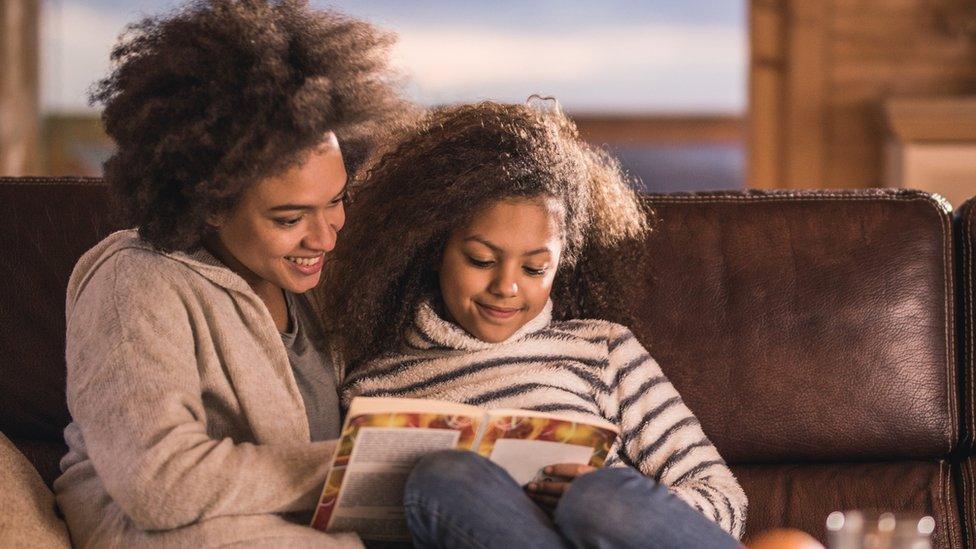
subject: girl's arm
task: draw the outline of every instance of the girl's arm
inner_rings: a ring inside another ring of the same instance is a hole
[[[206,341],[216,334],[195,334],[187,313],[200,298],[187,291],[182,272],[153,261],[150,253],[121,251],[98,269],[69,311],[67,338],[67,394],[69,407],[95,471],[111,497],[140,529],[150,530],[173,529],[215,516],[288,512],[313,508],[333,452],[335,442],[264,445],[211,438],[206,430],[208,421],[196,356],[196,339]],[[236,387],[228,390],[261,391],[261,387]]]
[[[610,334],[608,381],[611,391],[611,401],[606,410],[619,418],[621,436],[616,446],[619,455],[608,460],[608,466],[619,460],[636,467],[644,474],[668,486],[673,493],[714,521],[737,538],[743,534],[747,502],[745,494],[719,454],[702,430],[698,421],[653,359],[628,329],[614,324]]]

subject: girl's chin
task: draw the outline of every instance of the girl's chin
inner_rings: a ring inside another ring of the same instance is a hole
[[[477,338],[485,342],[492,343],[499,343],[506,340],[518,330],[509,329],[505,330],[490,329],[488,330],[477,330],[477,333],[472,334]]]

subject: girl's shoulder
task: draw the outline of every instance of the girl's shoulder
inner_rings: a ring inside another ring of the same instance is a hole
[[[582,339],[592,343],[604,343],[611,345],[621,339],[632,338],[633,334],[626,326],[602,319],[569,319],[571,320],[553,321],[546,331],[554,336]]]

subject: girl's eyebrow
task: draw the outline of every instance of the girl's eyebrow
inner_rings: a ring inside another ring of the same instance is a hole
[[[464,239],[463,242],[474,241],[486,246],[498,254],[504,253],[502,249],[479,235],[474,235]],[[551,250],[546,246],[522,253],[523,257],[547,253],[551,254]]]

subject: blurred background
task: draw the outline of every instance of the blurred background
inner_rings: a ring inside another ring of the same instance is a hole
[[[492,99],[517,102],[534,93],[557,97],[588,140],[612,150],[647,191],[759,188],[815,188],[914,187],[941,193],[955,205],[976,193],[976,0],[550,0],[524,1],[400,0],[312,0],[312,5],[335,8],[398,33],[394,61],[408,78],[410,96],[426,105]],[[128,22],[180,6],[172,0],[0,0],[0,175],[97,175],[112,146],[101,130],[98,111],[86,104],[89,86],[108,72],[109,50]]]

